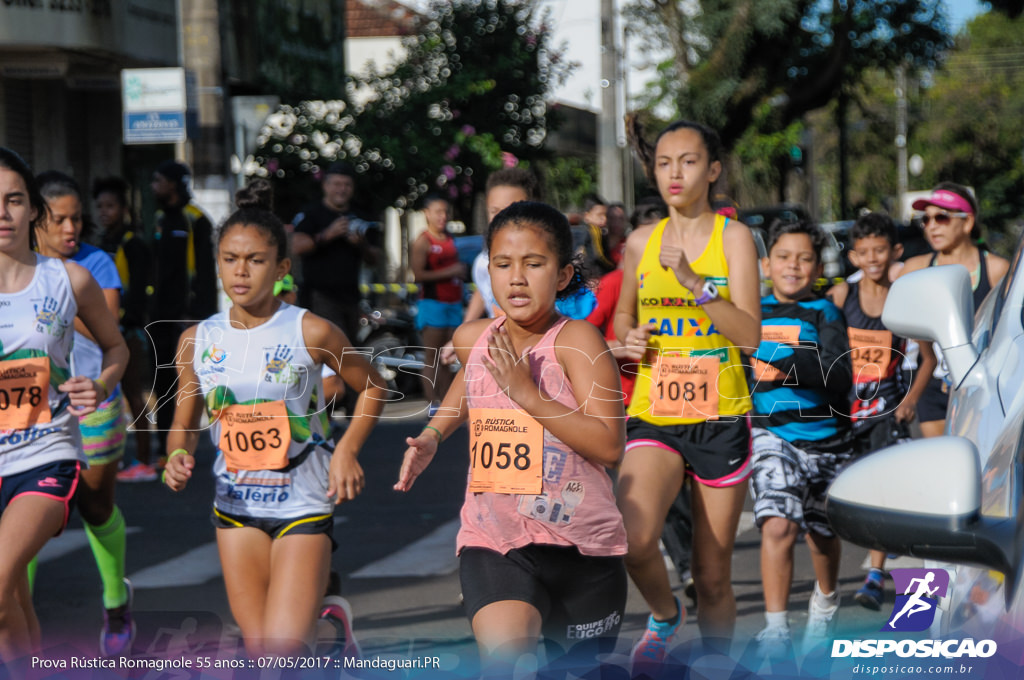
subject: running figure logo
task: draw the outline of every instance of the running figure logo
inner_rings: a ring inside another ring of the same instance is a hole
[[[894,569],[890,571],[897,593],[892,615],[887,623],[881,630],[912,632],[924,631],[930,626],[934,618],[939,598],[945,596],[949,585],[949,574],[943,569]]]

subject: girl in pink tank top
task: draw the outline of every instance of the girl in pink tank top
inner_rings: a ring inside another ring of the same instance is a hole
[[[572,236],[566,218],[555,209],[541,203],[519,202],[497,214],[488,231],[489,269],[495,297],[506,316],[464,323],[455,333],[455,347],[463,366],[438,413],[417,438],[410,438],[396,490],[407,491],[433,458],[440,442],[468,419],[470,446],[466,495],[457,542],[464,601],[483,661],[490,665],[513,663],[523,653],[535,653],[540,635],[567,648],[582,640],[615,642],[627,598],[623,559],[627,541],[607,470],[618,463],[624,451],[624,417],[616,363],[599,331],[590,323],[562,318],[555,309],[555,298],[570,295],[584,283],[573,261]]]

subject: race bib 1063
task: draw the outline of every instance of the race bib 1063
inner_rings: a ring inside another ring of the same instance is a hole
[[[278,470],[287,466],[290,437],[288,414],[284,401],[226,406],[218,412],[221,431],[218,447],[225,457],[228,468],[239,470]]]

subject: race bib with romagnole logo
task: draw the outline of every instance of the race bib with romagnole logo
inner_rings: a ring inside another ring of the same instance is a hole
[[[490,408],[471,408],[469,412],[470,436],[470,475],[469,490],[474,493],[485,492],[516,494],[541,494],[542,487],[544,430],[538,421],[525,413],[512,409]]]
[[[51,421],[51,413],[48,400],[49,390],[49,359],[45,357],[28,358],[0,361],[0,430],[26,429],[40,423],[47,423]]]
[[[253,471],[260,470],[279,470],[287,466],[290,434],[288,412],[283,400],[262,403],[226,406],[219,411],[219,421],[221,430],[218,447],[225,457],[229,469]]]

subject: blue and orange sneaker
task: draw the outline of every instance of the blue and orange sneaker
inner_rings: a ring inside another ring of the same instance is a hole
[[[631,652],[632,669],[634,677],[642,673],[652,676],[656,676],[666,657],[668,645],[676,633],[684,624],[686,613],[678,598],[674,598],[677,606],[678,615],[674,622],[660,622],[654,619],[653,615],[649,616],[646,630]]]
[[[108,658],[120,657],[129,655],[135,635],[136,630],[132,615],[132,607],[133,591],[130,581],[125,577],[124,582],[127,592],[127,600],[125,604],[115,608],[104,610],[104,622],[99,644],[101,655]]]

